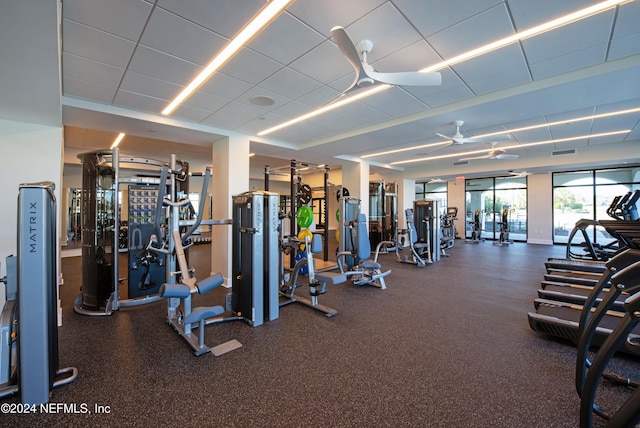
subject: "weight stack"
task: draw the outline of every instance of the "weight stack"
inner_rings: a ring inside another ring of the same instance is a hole
[[[269,192],[255,191],[244,193],[233,197],[232,276],[232,310],[239,314],[255,327],[261,325],[266,321],[277,319],[279,315],[278,287],[279,243],[278,194]]]

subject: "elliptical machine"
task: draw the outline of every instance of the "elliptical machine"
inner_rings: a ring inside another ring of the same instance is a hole
[[[499,229],[500,233],[499,235],[499,239],[492,244],[496,245],[501,246],[506,246],[512,244],[512,241],[509,240],[509,233],[510,229],[509,222],[509,206],[505,205],[502,210],[501,217],[501,221],[497,224],[499,224]]]
[[[481,213],[480,209],[476,209],[474,215],[473,221],[466,222],[471,226],[471,237],[466,239],[464,242],[477,244],[483,240],[481,236],[482,231],[481,228]]]

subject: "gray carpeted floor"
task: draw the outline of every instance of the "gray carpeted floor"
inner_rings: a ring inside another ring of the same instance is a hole
[[[88,317],[75,314],[71,308],[80,286],[80,257],[63,259],[64,284],[61,289],[65,323],[60,329],[60,367],[75,366],[80,372],[75,382],[53,390],[52,402],[108,406],[109,414],[1,415],[0,426],[46,426],[97,426],[349,427],[577,427],[579,400],[574,389],[575,348],[569,344],[536,334],[528,326],[527,317],[544,271],[543,261],[550,256],[562,256],[563,248],[522,244],[499,248],[486,241],[477,245],[457,241],[449,257],[423,269],[395,262],[395,255],[381,255],[382,266],[393,271],[387,278],[387,290],[349,285],[332,286],[320,301],[339,310],[333,319],[300,304],[281,307],[280,318],[257,328],[235,321],[206,327],[206,342],[211,346],[236,338],[244,346],[218,358],[210,354],[195,358],[185,343],[165,322],[165,303],[123,310],[109,317]],[[613,410],[629,392],[624,389],[603,384],[598,400],[603,407]],[[209,245],[201,245],[191,250],[198,272],[208,272]],[[639,373],[637,360],[622,358],[616,361],[616,369],[631,375]],[[197,296],[199,304],[223,303],[226,289],[219,289],[206,296]]]

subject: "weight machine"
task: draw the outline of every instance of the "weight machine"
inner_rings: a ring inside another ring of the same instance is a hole
[[[441,248],[442,256],[448,257],[449,255],[445,250],[451,249],[454,245],[456,237],[456,233],[455,220],[457,220],[458,207],[447,207],[447,212],[440,217],[441,223]]]
[[[22,403],[32,406],[48,403],[52,388],[73,382],[77,376],[77,369],[72,367],[59,370],[57,323],[58,278],[57,273],[57,226],[56,203],[54,195],[54,183],[45,182],[20,185],[18,200],[18,223],[17,256],[6,257],[7,277],[0,279],[5,285],[6,301],[0,317],[0,398],[19,392]]]
[[[324,313],[328,318],[337,315],[337,310],[319,303],[319,296],[326,293],[327,283],[334,284],[344,283],[347,279],[345,275],[331,272],[316,272],[313,254],[322,251],[322,238],[318,234],[313,234],[311,238],[305,235],[304,246],[304,257],[299,258],[296,262],[293,269],[288,275],[284,275],[284,269],[281,270],[282,284],[280,290],[280,295],[283,299],[280,305],[283,306],[293,303],[300,303]],[[309,287],[309,298],[302,297],[296,294],[296,289],[302,285],[298,283],[298,278],[301,273],[308,275]],[[297,251],[301,243],[292,241],[285,244],[289,247],[289,251]]]
[[[369,196],[370,200],[369,209],[369,235],[372,248],[376,247],[382,242],[386,242],[388,247],[390,242],[395,242],[397,238],[397,229],[398,225],[397,214],[397,184],[394,182],[369,182]]]
[[[264,321],[276,320],[279,315],[279,271],[275,268],[279,263],[279,242],[280,234],[278,210],[279,202],[279,195],[271,192],[251,191],[233,197],[233,224],[232,291],[232,305],[233,311],[254,326],[262,325]]]
[[[83,174],[81,222],[82,236],[82,290],[74,304],[74,309],[78,314],[95,316],[109,315],[123,307],[132,307],[160,301],[159,290],[165,280],[166,254],[150,252],[145,247],[151,235],[157,233],[154,224],[162,222],[163,210],[155,210],[159,194],[164,192],[164,183],[157,177],[149,176],[148,167],[160,169],[166,167],[167,163],[156,160],[132,157],[121,157],[118,148],[111,150],[94,151],[77,155],[83,166]],[[120,297],[119,259],[121,218],[119,194],[123,185],[127,185],[129,211],[127,245],[124,251],[128,251],[127,300]],[[172,171],[180,178],[176,182],[177,192],[184,194],[188,191],[188,163],[176,160],[176,169]],[[141,175],[125,176],[122,172],[124,166],[133,167]]]
[[[290,195],[288,207],[285,207],[282,218],[289,218],[289,236],[297,236],[300,226],[296,220],[299,208],[306,206],[312,201],[312,191],[310,186],[302,183],[301,172],[309,170],[323,172],[324,178],[323,186],[324,192],[324,207],[322,223],[325,225],[323,232],[323,260],[328,261],[329,242],[328,213],[329,202],[328,181],[330,168],[326,166],[298,162],[292,159],[289,166],[277,167],[273,168],[266,165],[264,171],[264,190],[269,192],[269,181],[271,175],[289,175],[290,179]],[[292,258],[290,262],[290,267],[294,266],[294,261]]]
[[[360,212],[360,200],[352,197],[341,197],[338,215],[339,219],[338,237],[339,245],[337,256],[338,265],[340,272],[352,281],[354,285],[371,285],[382,289],[386,289],[385,277],[389,275],[391,270],[382,273],[381,266],[377,261],[377,251],[375,259],[370,261],[371,253],[371,245],[369,240],[366,215]],[[383,243],[381,241],[378,245],[378,250]]]
[[[437,213],[437,200],[429,199],[414,200],[413,209],[405,209],[406,220],[409,238],[409,245],[411,257],[405,256],[401,257],[397,249],[397,254],[398,260],[404,263],[409,263],[417,265],[419,267],[424,267],[429,264],[439,261],[442,250],[441,247],[441,241],[440,218]]]

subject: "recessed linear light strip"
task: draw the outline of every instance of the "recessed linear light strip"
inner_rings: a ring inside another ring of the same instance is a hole
[[[169,115],[180,105],[187,99],[223,65],[243,47],[248,43],[281,12],[295,0],[270,0],[263,8],[211,61],[183,90],[162,112],[163,115]]]
[[[607,136],[625,134],[631,132],[630,128],[629,130],[624,130],[604,133],[587,135],[574,137],[536,142],[509,146],[498,148],[501,150],[517,149],[542,145],[572,141],[583,139],[589,139]],[[390,165],[396,165],[419,162],[432,160],[447,159],[445,158],[460,157],[475,154],[485,153],[494,149],[492,148],[477,150],[467,152],[442,155],[401,161],[390,162]]]
[[[577,11],[562,17],[547,22],[532,28],[488,44],[462,54],[450,59],[420,70],[420,72],[427,72],[440,70],[450,66],[501,48],[508,45],[524,39],[533,37],[540,34],[569,24],[612,8],[624,3],[630,2],[635,0],[609,0]],[[374,94],[380,91],[371,90],[363,93],[358,98],[352,97],[346,98],[344,102],[340,104],[335,103],[310,112],[306,114],[257,133],[258,136],[263,136],[321,114]],[[391,87],[385,84],[384,89]]]
[[[409,151],[420,149],[435,147],[443,145],[450,145],[452,140],[447,140],[449,141],[438,142],[425,144],[423,145],[407,147],[406,148],[390,150],[361,156],[359,157],[364,159],[372,157]]]
[[[541,124],[501,131],[475,136],[478,138],[482,138],[516,132],[536,129],[583,121],[587,120],[604,118],[609,117],[640,112],[640,107],[630,109],[611,112],[576,118]]]
[[[358,94],[344,98],[340,100],[317,109],[288,121],[262,131],[257,134],[259,136],[263,136],[289,126],[311,118],[335,109],[342,106],[390,88],[392,86],[387,84],[383,84],[381,85],[377,85],[372,88]]]
[[[116,139],[114,141],[111,146],[111,150],[112,149],[118,146],[119,144],[125,136],[127,134],[123,133],[120,133]]]
[[[613,8],[621,4],[633,1],[635,0],[608,0],[555,19],[551,20],[539,25],[485,45],[449,59],[438,64],[419,70],[421,72],[431,72],[443,69],[447,67],[476,57],[501,48],[519,41],[536,36],[551,30],[556,29]]]
[[[553,122],[534,125],[518,128],[509,129],[501,131],[474,136],[476,138],[484,138],[493,136],[513,133],[523,131],[549,127],[570,123],[583,121],[587,120],[604,118],[627,114],[640,112],[640,107],[632,108],[633,109],[622,110],[570,119]],[[439,142],[409,147],[364,155],[360,158],[367,158],[390,154],[438,146],[451,143],[450,139],[449,141]]]

